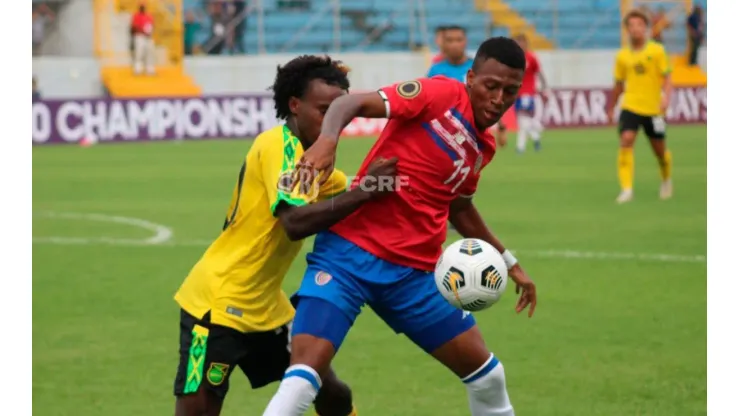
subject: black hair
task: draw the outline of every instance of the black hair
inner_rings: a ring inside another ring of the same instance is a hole
[[[650,24],[650,19],[646,13],[641,10],[637,9],[635,9],[630,11],[624,16],[623,21],[623,26],[627,26],[628,22],[633,18],[637,18],[642,19],[646,26]]]
[[[446,26],[446,31],[461,31],[464,33],[462,34],[467,34],[467,30],[463,27],[458,25],[449,25],[451,26]]]
[[[493,59],[513,69],[519,69],[524,70],[526,65],[525,53],[515,40],[507,37],[492,37],[483,42],[479,47],[474,58],[473,70],[475,70],[488,59]]]
[[[435,34],[438,34],[447,30],[448,28],[448,26],[440,25],[442,26],[437,26],[435,29]]]
[[[274,83],[270,88],[274,94],[274,104],[277,118],[285,120],[291,115],[289,101],[291,97],[303,98],[311,80],[318,79],[322,80],[327,84],[339,87],[348,91],[350,86],[347,74],[350,70],[341,61],[333,60],[328,56],[302,55],[293,59],[283,66],[278,66]]]

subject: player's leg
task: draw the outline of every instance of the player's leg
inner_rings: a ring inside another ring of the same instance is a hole
[[[634,166],[634,151],[633,147],[640,124],[640,116],[627,110],[622,110],[619,117],[619,128],[620,144],[617,163],[618,175],[621,191],[617,199],[617,203],[623,203],[631,201],[633,196]]]
[[[314,402],[314,406],[318,416],[357,416],[356,412],[353,405],[352,393],[350,387],[345,383],[339,379],[331,368],[326,375],[322,378],[322,386]]]
[[[326,232],[317,235],[313,252],[307,256],[308,267],[299,290],[295,297],[298,301],[292,332],[290,367],[286,370],[279,388],[267,407],[264,416],[296,416],[303,415],[317,398],[318,393],[322,387],[322,378],[332,383],[334,379],[331,375],[330,363],[343,341],[366,299],[366,289],[352,277],[352,271],[360,270],[368,254],[335,234]],[[320,407],[324,400],[320,398]]]
[[[531,129],[530,133],[530,137],[533,142],[535,151],[539,151],[541,148],[541,141],[542,133],[544,129],[541,121],[534,116],[534,113],[532,113],[530,124]]]
[[[645,132],[649,139],[653,151],[657,159],[659,166],[661,178],[661,184],[659,193],[660,199],[667,199],[671,197],[673,192],[672,185],[672,155],[666,146],[666,123],[662,116],[645,118]]]
[[[237,331],[221,327],[208,326],[207,319],[199,320],[181,310],[180,333],[180,360],[175,381],[174,391],[176,398],[175,416],[216,416],[220,414],[224,398],[228,390],[230,374],[241,353],[238,349],[238,338],[241,334]]]
[[[504,369],[498,358],[487,348],[471,314],[455,308],[447,302],[437,290],[432,273],[416,272],[416,276],[410,276],[389,287],[383,292],[381,301],[370,303],[374,310],[397,332],[406,334],[414,343],[441,362],[456,374],[464,385],[467,391],[471,415],[476,416],[514,416],[506,387]]]
[[[525,96],[519,96],[515,103],[515,112],[517,120],[517,142],[516,146],[518,154],[526,151],[527,140],[531,126],[531,118],[526,109],[527,105],[526,100],[529,99]]]
[[[253,389],[257,389],[273,382],[281,380],[289,367],[291,351],[291,340],[290,333],[292,325],[288,324],[276,330],[267,332],[244,334],[242,338],[242,349],[247,352],[243,359],[239,362],[239,366],[247,377]],[[329,370],[322,380],[322,386],[314,404],[319,416],[351,416],[353,411],[352,397],[350,388],[338,379],[333,371]]]

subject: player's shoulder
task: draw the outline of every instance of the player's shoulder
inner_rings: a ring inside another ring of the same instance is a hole
[[[650,53],[665,53],[665,48],[663,44],[652,40],[647,43],[646,51]]]
[[[464,84],[457,80],[443,75],[436,75],[429,78],[421,79],[422,87],[427,87],[429,91],[435,92],[439,91],[443,91],[447,92],[451,90],[459,91],[465,89]]]
[[[617,52],[616,56],[618,60],[619,59],[625,58],[630,52],[630,51],[629,47],[621,47]]]
[[[272,146],[282,146],[285,140],[285,135],[284,130],[285,126],[281,124],[269,129],[262,132],[254,139],[253,148],[262,148]]]

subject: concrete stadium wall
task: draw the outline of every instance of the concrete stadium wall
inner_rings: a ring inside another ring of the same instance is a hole
[[[225,94],[266,92],[267,87],[273,82],[276,66],[291,59],[295,55],[269,55],[222,56],[216,57],[201,56],[185,58],[185,68],[202,87],[204,94]],[[43,98],[91,98],[100,97],[103,91],[100,78],[98,62],[93,58],[38,57],[33,59],[33,71],[38,80]],[[611,85],[615,50],[565,51],[541,51],[539,56],[550,86],[556,88],[603,87]],[[351,76],[352,88],[358,90],[371,90],[380,86],[425,75],[428,67],[425,55],[414,53],[378,53],[368,54],[346,53],[332,55],[346,62],[352,69]],[[706,53],[702,51],[701,55],[705,68]]]

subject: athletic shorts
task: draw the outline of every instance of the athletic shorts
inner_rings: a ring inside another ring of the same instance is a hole
[[[665,139],[666,123],[663,116],[643,116],[627,110],[621,110],[619,118],[619,130],[620,134],[626,131],[639,131],[641,127],[648,138],[655,139]]]
[[[307,268],[301,285],[293,300],[297,308],[293,326],[293,335],[310,334],[330,341],[337,352],[362,307],[367,305],[397,333],[402,333],[427,352],[431,352],[474,326],[475,321],[472,315],[454,307],[443,298],[436,286],[433,273],[391,263],[377,257],[338,235],[326,230],[316,236],[313,252],[307,255]]]
[[[529,112],[531,113],[535,111],[535,97],[532,95],[520,95],[515,102],[515,112]]]
[[[210,323],[210,312],[201,319],[197,319],[181,309],[180,330],[179,363],[174,385],[174,394],[177,396],[196,393],[201,386],[211,391],[221,398],[225,397],[229,387],[229,377],[237,365],[247,377],[252,387],[256,389],[272,382],[281,380],[290,360],[289,344],[290,340],[289,324],[271,332],[243,333],[231,328]]]

